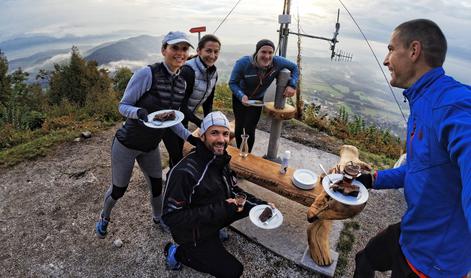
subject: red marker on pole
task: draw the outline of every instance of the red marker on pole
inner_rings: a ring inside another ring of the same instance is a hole
[[[200,36],[201,32],[205,32],[206,30],[206,26],[201,26],[197,27],[194,27],[189,30],[190,33],[198,33],[198,43],[200,40]]]

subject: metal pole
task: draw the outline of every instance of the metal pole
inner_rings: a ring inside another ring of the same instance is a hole
[[[288,69],[284,68],[279,73],[277,77],[276,89],[274,105],[276,109],[284,109],[285,105],[286,99],[283,94],[286,88],[291,75],[291,73]]]
[[[283,14],[279,17],[280,29],[279,45],[280,47],[279,51],[279,55],[283,57],[286,57],[289,32],[290,14],[290,0],[284,0],[284,5]]]
[[[291,20],[289,12],[290,12],[290,0],[285,0],[284,3],[283,14],[279,16],[280,29],[279,44],[279,56],[286,57],[289,32],[289,28],[288,27]],[[282,120],[273,118],[272,120],[270,137],[269,142],[266,158],[273,161],[277,161],[281,160],[277,157],[280,135],[281,137]],[[280,71],[279,75],[277,77],[277,83],[274,106],[275,106],[275,109],[284,109],[286,99],[284,98],[283,94],[288,82],[290,77],[290,71],[286,69]]]
[[[279,144],[279,139],[281,136],[282,120],[280,119],[272,118],[271,129],[268,148],[267,153],[267,159],[274,161],[279,160],[277,156]],[[285,88],[286,88],[291,75],[291,73],[288,69],[284,69],[280,71],[277,77],[277,84],[276,89],[275,100],[274,105],[276,109],[283,109],[285,105],[286,99],[283,95]]]
[[[279,145],[279,138],[281,135],[282,121],[274,118],[272,120],[271,126],[271,130],[267,155],[267,159],[272,160],[270,161],[275,161],[279,162],[280,160],[277,156],[278,149]]]

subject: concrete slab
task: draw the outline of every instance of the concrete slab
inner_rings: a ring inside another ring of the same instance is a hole
[[[276,205],[283,215],[284,219],[283,223],[279,228],[271,230],[266,230],[258,228],[247,218],[243,219],[232,224],[232,228],[275,253],[305,268],[309,269],[327,276],[333,276],[337,262],[338,254],[334,251],[338,243],[339,235],[343,225],[341,221],[334,221],[332,232],[330,235],[330,242],[331,252],[334,263],[328,267],[322,267],[315,264],[310,258],[309,253],[305,258],[305,251],[307,247],[307,235],[306,231],[309,224],[306,219],[307,207],[284,197],[246,180],[241,180],[239,186],[244,190]]]
[[[258,228],[250,222],[248,218],[236,222],[232,224],[232,228],[258,243],[264,246],[275,253],[305,268],[309,269],[327,276],[333,276],[337,262],[338,255],[335,251],[343,225],[341,221],[334,221],[332,232],[330,238],[331,253],[334,263],[328,267],[321,267],[315,264],[306,252],[307,248],[307,237],[306,230],[309,224],[306,219],[307,207],[293,201],[248,181],[244,180],[239,183],[243,189],[269,202],[273,202],[279,209],[283,213],[284,221],[281,227],[273,230],[265,230]],[[322,173],[318,163],[324,164],[327,168],[338,163],[339,156],[328,153],[293,142],[280,137],[279,146],[279,154],[286,150],[290,150],[292,155],[289,163],[290,167],[308,169],[318,174]],[[258,130],[256,132],[256,140],[252,153],[259,156],[266,154],[269,140],[269,133]]]
[[[333,260],[332,264],[326,267],[317,265],[312,259],[309,253],[309,247],[307,246],[303,255],[301,262],[301,266],[308,269],[313,270],[324,275],[329,277],[333,277],[334,275],[338,259],[339,254],[336,252],[332,250],[330,250],[330,255]]]
[[[308,147],[298,143],[288,140],[284,138],[280,138],[279,142],[278,155],[282,154],[285,150],[289,150],[291,153],[291,157],[289,161],[289,166],[296,169],[302,168],[310,170],[317,174],[321,174],[321,170],[319,167],[319,163],[323,164],[326,169],[334,165],[336,165],[339,160],[339,156],[316,149]],[[255,143],[252,152],[252,154],[263,157],[267,152],[269,137],[269,133],[260,130],[256,130]]]

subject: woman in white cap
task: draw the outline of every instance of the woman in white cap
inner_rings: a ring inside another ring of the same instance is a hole
[[[128,186],[136,160],[149,186],[151,193],[151,203],[154,222],[159,224],[161,213],[162,172],[160,154],[158,146],[166,129],[155,129],[147,127],[142,123],[148,121],[148,114],[159,110],[170,109],[179,110],[185,95],[186,82],[179,74],[180,68],[185,62],[192,46],[186,34],[177,31],[168,33],[162,40],[161,52],[164,58],[163,62],[147,66],[135,72],[128,84],[119,105],[119,112],[127,118],[125,124],[117,131],[113,140],[111,157],[112,177],[112,182],[104,197],[104,203],[99,220],[95,226],[96,233],[99,238],[105,238],[112,210],[118,199],[123,196]]]

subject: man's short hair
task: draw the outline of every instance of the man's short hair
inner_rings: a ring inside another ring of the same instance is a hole
[[[447,41],[442,31],[436,23],[427,19],[415,19],[402,23],[394,29],[397,33],[400,40],[407,49],[413,41],[418,41],[421,43],[426,63],[432,67],[437,67],[442,66],[445,60],[447,49]]]
[[[221,45],[221,43],[219,39],[214,35],[210,34],[207,34],[203,36],[198,43],[197,49],[201,50],[202,49],[203,49],[206,43],[209,42],[215,42],[219,44],[220,47]]]

